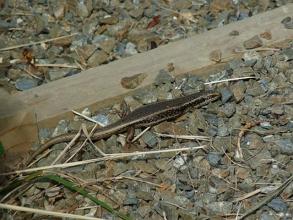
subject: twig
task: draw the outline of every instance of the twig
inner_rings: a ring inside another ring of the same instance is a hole
[[[78,34],[79,33],[75,33],[65,36],[58,37],[45,40],[34,42],[22,44],[14,46],[7,47],[5,48],[1,48],[0,51],[5,51],[19,48],[24,47],[30,46],[38,44],[45,43],[58,40],[74,36]]]
[[[206,136],[202,136],[188,135],[179,135],[165,134],[154,132],[156,134],[161,137],[168,137],[178,139],[193,140],[195,140],[210,141],[210,137]]]
[[[91,144],[102,156],[106,156],[106,154],[98,147],[92,142],[91,137],[96,129],[97,125],[96,123],[94,127],[91,131],[90,134],[88,133],[85,126],[82,127],[84,133],[87,139],[85,140],[88,140]]]
[[[242,205],[242,203],[240,203],[238,208],[237,211],[236,215],[235,220],[238,220],[239,213]]]
[[[35,66],[40,67],[52,67],[67,68],[71,68],[80,69],[80,67],[78,66],[67,64],[35,64]]]
[[[150,129],[150,127],[148,127],[146,128],[135,137],[131,142],[133,143],[141,137],[144,133]]]
[[[205,85],[209,85],[219,83],[233,81],[235,81],[247,79],[256,79],[256,77],[248,76],[246,77],[242,77],[232,78],[228,79],[220,80],[209,82],[204,83]]]
[[[242,165],[238,163],[233,160],[232,161],[232,157],[231,159],[230,157],[225,151],[223,148],[224,147],[221,147],[223,152],[228,159],[234,164],[240,166],[238,167],[247,168],[249,167]]]
[[[58,168],[66,168],[71,167],[93,163],[104,161],[121,159],[124,158],[142,156],[155,154],[164,153],[176,152],[187,151],[191,151],[205,148],[207,146],[205,145],[201,145],[203,146],[194,147],[190,147],[171,149],[161,150],[137,152],[129,153],[108,154],[105,157],[92,159],[81,161],[73,162],[65,164],[58,164],[50,166],[46,166],[15,171],[4,173],[0,173],[0,176],[3,176],[17,174],[26,173],[43,170]]]
[[[101,126],[105,126],[105,125],[89,117],[78,112],[74,110],[71,110],[73,113],[84,118],[85,119],[96,124],[99,124]]]
[[[238,202],[251,197],[259,193],[267,192],[265,193],[267,193],[277,189],[279,187],[273,186],[266,186],[268,187],[263,187],[248,193],[243,196],[240,197],[234,200],[234,202]]]
[[[270,195],[264,199],[260,203],[256,205],[251,209],[249,210],[241,216],[242,217],[238,219],[241,220],[245,218],[253,213],[263,206],[265,205],[280,194],[281,194],[284,189],[293,181],[293,175],[291,175],[283,184]]]
[[[6,209],[20,211],[32,213],[44,215],[46,215],[58,217],[75,219],[92,220],[106,220],[104,219],[98,218],[85,216],[77,215],[73,214],[56,212],[44,210],[38,209],[29,208],[25,207],[12,205],[0,203],[0,208],[2,209]]]
[[[234,52],[239,53],[254,51],[279,51],[281,50],[277,48],[261,47],[260,47],[258,48],[251,49],[247,50],[245,49],[241,50],[240,48],[236,48],[235,47]]]
[[[126,176],[122,176],[122,175],[120,176],[108,178],[105,178],[99,179],[89,183],[86,184],[88,184],[99,182],[103,182],[109,180],[113,181],[115,180],[119,180],[126,179],[135,181],[145,183],[150,185],[155,186],[159,188],[162,188],[162,185],[161,184],[157,184],[152,182],[146,181],[142,179],[134,177]]]
[[[45,157],[50,153],[52,152],[52,149],[50,149],[46,150],[44,153],[40,154],[42,155],[40,156],[33,161],[29,164],[28,163],[27,167],[30,167],[36,163],[40,160]]]
[[[237,148],[235,156],[236,158],[243,159],[243,155],[241,147],[241,139],[244,135],[247,130],[259,124],[260,122],[261,121],[257,121],[253,122],[250,122],[246,123],[244,127],[240,129],[240,131],[238,135],[237,144]]]
[[[88,135],[86,140],[84,140],[79,148],[66,160],[65,163],[69,163],[67,162],[69,161],[82,149],[88,140],[92,141],[91,140],[91,139],[88,138],[90,135],[91,137],[93,133],[96,129],[97,124],[96,124]],[[91,142],[91,144],[93,144],[96,148],[100,149],[98,147]],[[101,154],[104,155],[104,154],[105,153]]]
[[[29,71],[25,68],[21,68],[21,69],[34,78],[39,79],[37,80],[42,80],[42,78],[35,75]]]
[[[76,135],[74,137],[66,146],[63,150],[51,164],[52,165],[56,164],[56,163],[68,150],[75,142],[80,136],[81,134],[81,128]]]

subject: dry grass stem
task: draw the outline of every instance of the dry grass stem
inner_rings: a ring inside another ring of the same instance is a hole
[[[87,139],[85,140],[88,141],[89,141],[92,146],[103,156],[106,156],[106,154],[98,147],[92,142],[91,137],[95,131],[97,126],[97,125],[96,123],[94,127],[91,131],[90,134],[88,133],[86,128],[84,124],[82,127],[82,129]]]
[[[46,166],[15,171],[4,173],[0,173],[0,176],[3,176],[16,174],[27,173],[37,171],[52,169],[57,168],[66,168],[71,167],[93,163],[111,160],[115,160],[120,159],[131,157],[143,156],[155,154],[167,153],[174,152],[191,151],[205,148],[207,146],[205,145],[201,145],[203,146],[193,147],[189,147],[172,149],[160,150],[142,152],[124,153],[110,154],[106,154],[106,156],[99,158],[92,159],[81,161],[74,162],[63,164],[58,164],[50,166]]]
[[[133,143],[141,137],[144,133],[150,129],[150,127],[148,127],[146,128],[132,140]]]
[[[30,167],[36,163],[40,160],[48,155],[50,155],[48,154],[52,152],[52,149],[49,149],[45,151],[41,156],[37,158],[31,163],[26,167]]]
[[[67,64],[35,64],[36,67],[52,67],[67,68],[71,68],[80,69],[80,66],[78,66]]]
[[[194,140],[196,139],[197,140],[206,141],[210,141],[210,137],[206,136],[202,136],[188,135],[178,135],[164,134],[155,132],[155,134],[161,137],[168,137],[176,139]]]
[[[259,209],[268,203],[274,198],[278,196],[282,193],[284,189],[288,187],[288,185],[290,185],[293,180],[293,174],[285,181],[273,192],[272,192],[265,198],[261,201],[253,206],[252,207],[252,208],[247,211],[238,219],[241,220],[245,219],[245,218],[253,213],[254,213]]]
[[[63,156],[72,146],[80,136],[81,134],[81,128],[76,135],[74,137],[66,146],[63,150],[51,164],[52,165],[56,164],[57,161],[62,157],[63,157]]]
[[[268,193],[273,191],[277,189],[279,187],[277,186],[266,186],[268,187],[263,187],[248,193],[234,200],[234,202],[238,202],[251,197],[259,193]]]
[[[74,219],[89,220],[106,220],[104,219],[99,218],[84,216],[78,215],[65,213],[49,211],[38,209],[29,208],[25,207],[12,205],[0,203],[0,207],[1,209],[5,209],[19,211],[33,213],[42,215],[51,216],[57,217]]]
[[[78,112],[74,110],[71,110],[73,113],[89,121],[99,125],[101,126],[105,126],[106,125],[102,124],[99,122],[89,117]]]
[[[241,139],[244,135],[246,131],[247,131],[251,128],[259,124],[260,122],[261,121],[258,121],[254,122],[247,122],[244,127],[240,129],[240,131],[238,135],[237,144],[237,148],[235,153],[235,157],[242,160],[243,158],[243,154],[241,146]]]
[[[90,138],[93,134],[96,129],[97,125],[96,123],[95,125],[92,129],[89,135],[87,131],[84,127],[83,129],[85,136],[86,134],[87,139],[83,141],[80,147],[67,159],[65,163],[67,163],[82,149],[85,145],[88,140],[96,149],[102,156],[103,156],[107,155],[102,151],[94,144]]]
[[[147,181],[144,180],[139,178],[127,176],[122,176],[121,174],[121,176],[106,178],[99,179],[89,183],[90,184],[99,182],[112,181],[122,180],[124,179],[133,180],[133,181],[145,183],[159,188],[162,188],[162,185],[160,184],[158,184]]]
[[[4,48],[1,48],[0,51],[4,51],[20,48],[34,45],[44,43],[50,42],[66,38],[74,36],[78,34],[79,33],[75,33],[65,36],[58,37],[45,40],[34,42],[22,44],[8,47]]]
[[[26,72],[27,74],[36,79],[41,80],[42,80],[42,78],[35,75],[26,69],[24,67],[22,70]]]
[[[249,50],[237,48],[234,49],[234,52],[239,53],[241,53],[253,51],[280,51],[280,49],[276,48],[262,47],[258,47],[260,48],[249,49]]]
[[[240,167],[245,168],[249,168],[246,166],[242,165],[238,163],[233,160],[232,159],[225,151],[222,146],[222,151],[229,160],[234,164]]]
[[[247,79],[256,79],[256,77],[246,76],[248,77],[242,77],[232,78],[228,79],[220,80],[209,82],[203,83],[206,85],[210,85],[224,82],[235,81]]]

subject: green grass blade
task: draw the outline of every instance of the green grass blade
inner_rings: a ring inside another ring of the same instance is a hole
[[[113,209],[110,205],[105,202],[102,201],[91,195],[84,189],[80,187],[76,186],[76,184],[59,176],[55,175],[47,175],[36,178],[39,180],[50,180],[56,183],[60,184],[69,189],[73,191],[77,192],[85,197],[86,197],[94,202],[95,204],[99,205],[114,215],[118,216],[119,217],[124,220],[131,220],[131,218]]]

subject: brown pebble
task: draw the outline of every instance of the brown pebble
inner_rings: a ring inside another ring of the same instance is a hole
[[[174,63],[168,63],[167,66],[167,71],[170,72],[174,71],[175,69]]]
[[[212,61],[216,62],[220,62],[222,57],[222,55],[221,50],[218,49],[213,51],[209,54],[209,59]]]
[[[262,40],[259,38],[260,37],[256,35],[248,40],[244,41],[243,45],[245,48],[246,49],[252,49],[257,48],[262,46],[263,44]]]
[[[271,40],[272,39],[272,35],[270,31],[266,31],[262,33],[261,32],[260,37],[267,40]]]
[[[231,36],[238,36],[239,35],[239,31],[235,30],[232,31],[228,34]]]
[[[125,77],[121,79],[121,84],[123,88],[129,89],[133,89],[139,86],[147,76],[147,74],[145,73],[140,73],[129,77]]]

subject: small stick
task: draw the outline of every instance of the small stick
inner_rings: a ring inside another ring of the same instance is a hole
[[[1,48],[0,51],[4,51],[20,48],[34,45],[44,43],[50,42],[66,38],[74,36],[78,34],[79,33],[75,33],[65,36],[58,37],[45,40],[34,42],[22,44],[8,47],[4,48]]]
[[[291,175],[283,184],[270,195],[264,199],[260,203],[256,205],[251,209],[249,210],[241,216],[242,217],[238,219],[241,220],[242,220],[256,211],[260,208],[268,203],[274,198],[281,194],[284,189],[293,181],[293,175]]]
[[[134,138],[131,142],[133,143],[141,137],[144,133],[150,129],[150,127],[148,127],[146,128]]]
[[[267,187],[263,187],[255,190],[244,195],[234,200],[234,202],[238,202],[251,197],[259,193],[266,192],[270,192],[277,189],[279,187],[268,186]]]
[[[248,168],[249,167],[240,164],[232,160],[232,158],[230,158],[230,157],[225,151],[223,148],[224,147],[221,147],[223,152],[228,159],[234,164],[240,167],[244,168]]]
[[[75,65],[65,64],[34,64],[35,66],[40,67],[52,67],[67,68],[71,68],[80,69],[80,67]]]
[[[178,139],[192,140],[197,139],[195,140],[210,141],[210,138],[207,136],[203,136],[187,135],[178,135],[166,134],[154,132],[156,134],[161,137],[168,137]]]
[[[0,173],[0,176],[3,176],[17,174],[26,173],[43,170],[58,168],[65,168],[77,166],[92,163],[104,161],[120,159],[129,157],[133,157],[149,155],[163,153],[177,152],[186,151],[190,151],[195,150],[202,149],[206,147],[206,145],[201,145],[203,146],[193,147],[178,148],[174,149],[160,150],[140,152],[127,153],[107,154],[107,156],[100,158],[91,159],[82,161],[73,162],[65,164],[58,164],[50,166],[46,166],[15,171],[4,173]]]
[[[238,48],[234,49],[235,54],[236,53],[240,53],[254,51],[279,51],[281,50],[277,48],[261,47],[259,48],[250,49],[248,50],[244,49],[242,50]]]
[[[38,209],[29,208],[25,207],[12,205],[0,203],[0,208],[2,209],[6,209],[20,211],[32,213],[43,215],[46,215],[58,217],[75,219],[90,220],[106,220],[104,219],[99,218],[84,216],[78,215],[66,213],[56,212],[44,210]]]
[[[35,75],[26,69],[24,67],[22,70],[24,71],[28,74],[34,78],[39,79],[37,80],[42,80],[42,78]]]
[[[89,117],[78,112],[74,110],[71,110],[73,113],[84,118],[85,119],[96,124],[100,125],[101,126],[105,126],[105,125]]]
[[[63,150],[51,164],[52,165],[56,164],[56,163],[66,152],[75,142],[80,136],[81,134],[81,128],[76,135],[74,137],[66,146]]]
[[[162,188],[162,184],[157,184],[152,182],[146,181],[142,179],[134,177],[126,176],[121,176],[123,175],[115,177],[109,178],[107,178],[99,179],[89,183],[86,184],[89,184],[98,182],[102,182],[110,180],[111,181],[126,179],[127,179],[135,181],[144,183],[155,186],[155,187]]]
[[[254,122],[250,122],[246,123],[244,127],[240,129],[240,131],[238,135],[237,144],[237,148],[235,157],[242,159],[243,159],[243,155],[241,147],[241,139],[244,135],[247,130],[259,124],[260,122],[261,121],[258,121]]]
[[[250,76],[246,77],[240,77],[227,79],[215,81],[203,83],[206,85],[209,85],[219,83],[233,81],[235,81],[247,79],[256,79],[256,77],[253,77]]]

